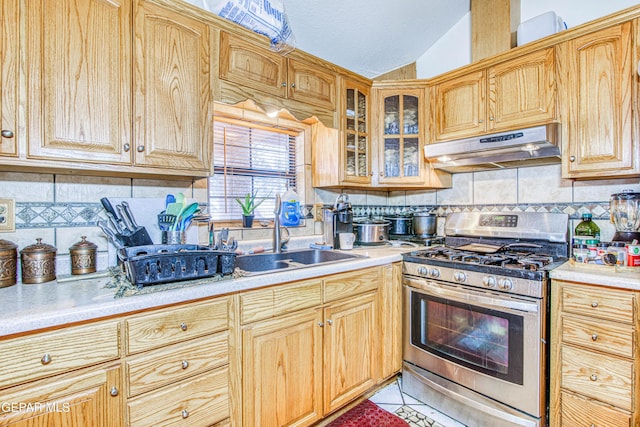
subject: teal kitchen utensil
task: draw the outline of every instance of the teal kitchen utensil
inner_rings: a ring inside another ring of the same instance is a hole
[[[191,217],[200,209],[198,203],[194,202],[182,208],[182,209],[176,216],[176,220],[174,224],[171,228],[171,230],[178,230],[180,225],[181,225],[184,218]]]

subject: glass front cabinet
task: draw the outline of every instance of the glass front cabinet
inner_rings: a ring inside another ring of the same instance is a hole
[[[378,146],[378,175],[377,180],[381,184],[425,185],[425,168],[423,159],[423,146],[425,137],[426,121],[424,89],[400,90],[382,89],[376,92],[376,97],[378,109],[376,141]]]
[[[369,88],[365,85],[361,85],[353,81],[346,80],[344,88],[344,95],[342,127],[343,148],[341,154],[343,167],[341,181],[356,184],[371,184],[371,162],[369,128]]]

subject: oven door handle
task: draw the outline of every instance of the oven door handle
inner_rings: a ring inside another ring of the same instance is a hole
[[[519,300],[507,296],[503,297],[490,297],[473,290],[458,291],[456,288],[446,285],[446,287],[437,283],[429,281],[410,279],[412,278],[404,278],[404,283],[414,290],[422,293],[449,299],[465,303],[473,303],[480,304],[489,308],[510,309],[530,313],[538,313],[539,309],[536,303]]]

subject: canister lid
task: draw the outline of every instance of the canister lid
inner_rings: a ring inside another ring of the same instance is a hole
[[[21,250],[21,254],[25,253],[26,254],[39,254],[56,253],[57,249],[53,246],[42,242],[42,238],[37,238],[36,241],[37,243],[30,245],[26,247]]]
[[[0,239],[0,251],[13,250],[17,249],[18,246],[12,242],[7,240]]]
[[[96,249],[97,245],[91,242],[86,240],[86,236],[81,236],[81,241],[78,242],[73,245],[69,248],[70,251],[79,250],[87,250]]]

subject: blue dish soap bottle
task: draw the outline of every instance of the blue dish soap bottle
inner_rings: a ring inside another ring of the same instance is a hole
[[[286,191],[282,197],[282,207],[280,217],[280,222],[282,226],[298,226],[300,223],[300,204],[299,199],[297,193],[293,190],[290,189]]]

